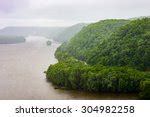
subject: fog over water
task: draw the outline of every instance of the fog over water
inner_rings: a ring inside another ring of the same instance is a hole
[[[57,61],[54,56],[54,53],[57,48],[60,44],[56,42],[53,41],[51,46],[47,46],[46,43],[47,39],[43,37],[31,36],[26,38],[26,43],[16,44],[6,44],[8,45],[2,44],[0,46],[0,99],[137,99],[136,95],[132,95],[122,94],[121,95],[109,94],[91,93],[80,91],[74,91],[55,89],[53,85],[49,82],[48,83],[43,72],[49,68],[47,67],[51,64],[57,63]]]

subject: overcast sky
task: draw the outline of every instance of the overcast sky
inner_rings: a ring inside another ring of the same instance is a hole
[[[65,26],[70,25],[81,22],[93,22],[98,21],[103,19],[118,18],[129,18],[141,16],[150,16],[150,0],[0,0],[0,28],[7,26]]]

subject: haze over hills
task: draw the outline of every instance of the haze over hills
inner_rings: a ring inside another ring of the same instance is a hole
[[[84,27],[88,25],[89,24],[82,23],[77,24],[66,28],[65,29],[65,30],[60,33],[55,39],[57,41],[64,42],[69,40],[70,39],[76,34]]]
[[[150,16],[139,16],[141,17],[137,17],[129,18],[129,20],[133,20],[146,18],[150,18]]]
[[[5,36],[30,36],[30,35],[49,37],[47,38],[52,38],[57,41],[62,42],[69,40],[71,38],[77,33],[85,26],[88,24],[81,23],[80,24],[72,25],[74,26],[64,27],[22,27],[12,26],[4,28],[0,30],[0,35]]]
[[[0,35],[4,35],[8,36],[8,35],[12,36],[10,35],[15,36],[27,36],[31,35],[42,36],[53,38],[60,34],[65,28],[66,27],[24,27],[10,26],[11,27],[7,27],[0,30]]]

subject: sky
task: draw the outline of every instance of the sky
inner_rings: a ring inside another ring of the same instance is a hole
[[[67,26],[72,25],[78,23],[85,23],[94,22],[105,19],[110,19],[119,18],[119,19],[136,17],[143,16],[150,16],[150,0],[0,0],[0,28],[2,28],[8,26]]]

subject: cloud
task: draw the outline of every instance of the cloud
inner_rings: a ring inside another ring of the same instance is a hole
[[[73,22],[91,22],[109,18],[128,18],[142,16],[150,15],[150,10],[149,3],[150,5],[150,0],[0,0],[0,18],[7,19],[16,19],[16,21],[20,22],[23,20],[27,20],[26,23],[27,24],[39,25],[35,22],[32,20],[38,20],[38,22],[51,21],[53,20],[58,21],[58,25],[60,21]],[[31,21],[31,23],[28,22]],[[17,24],[17,23],[18,22],[14,23]]]
[[[12,13],[16,11],[17,10],[19,10],[27,6],[28,4],[28,0],[0,0],[0,12],[2,13],[6,13],[6,14],[8,13]]]
[[[149,6],[150,2],[149,0],[138,0],[134,1],[128,0],[86,0],[45,0],[45,2],[41,2],[44,0],[38,0],[40,1],[35,4],[34,4],[33,0],[32,1],[32,9],[30,13],[34,15],[29,15],[32,16],[33,16],[37,18],[43,17],[44,18],[67,20],[82,21],[92,21],[108,18],[126,18],[139,16],[144,15],[148,15],[150,14],[150,10]]]
[[[49,27],[62,26],[72,26],[70,25],[75,24],[78,22],[71,22],[69,21],[67,22],[63,20],[57,20],[43,19],[9,19],[3,18],[1,19],[0,20],[0,29],[1,29],[7,26],[36,26],[34,27],[39,26]]]

